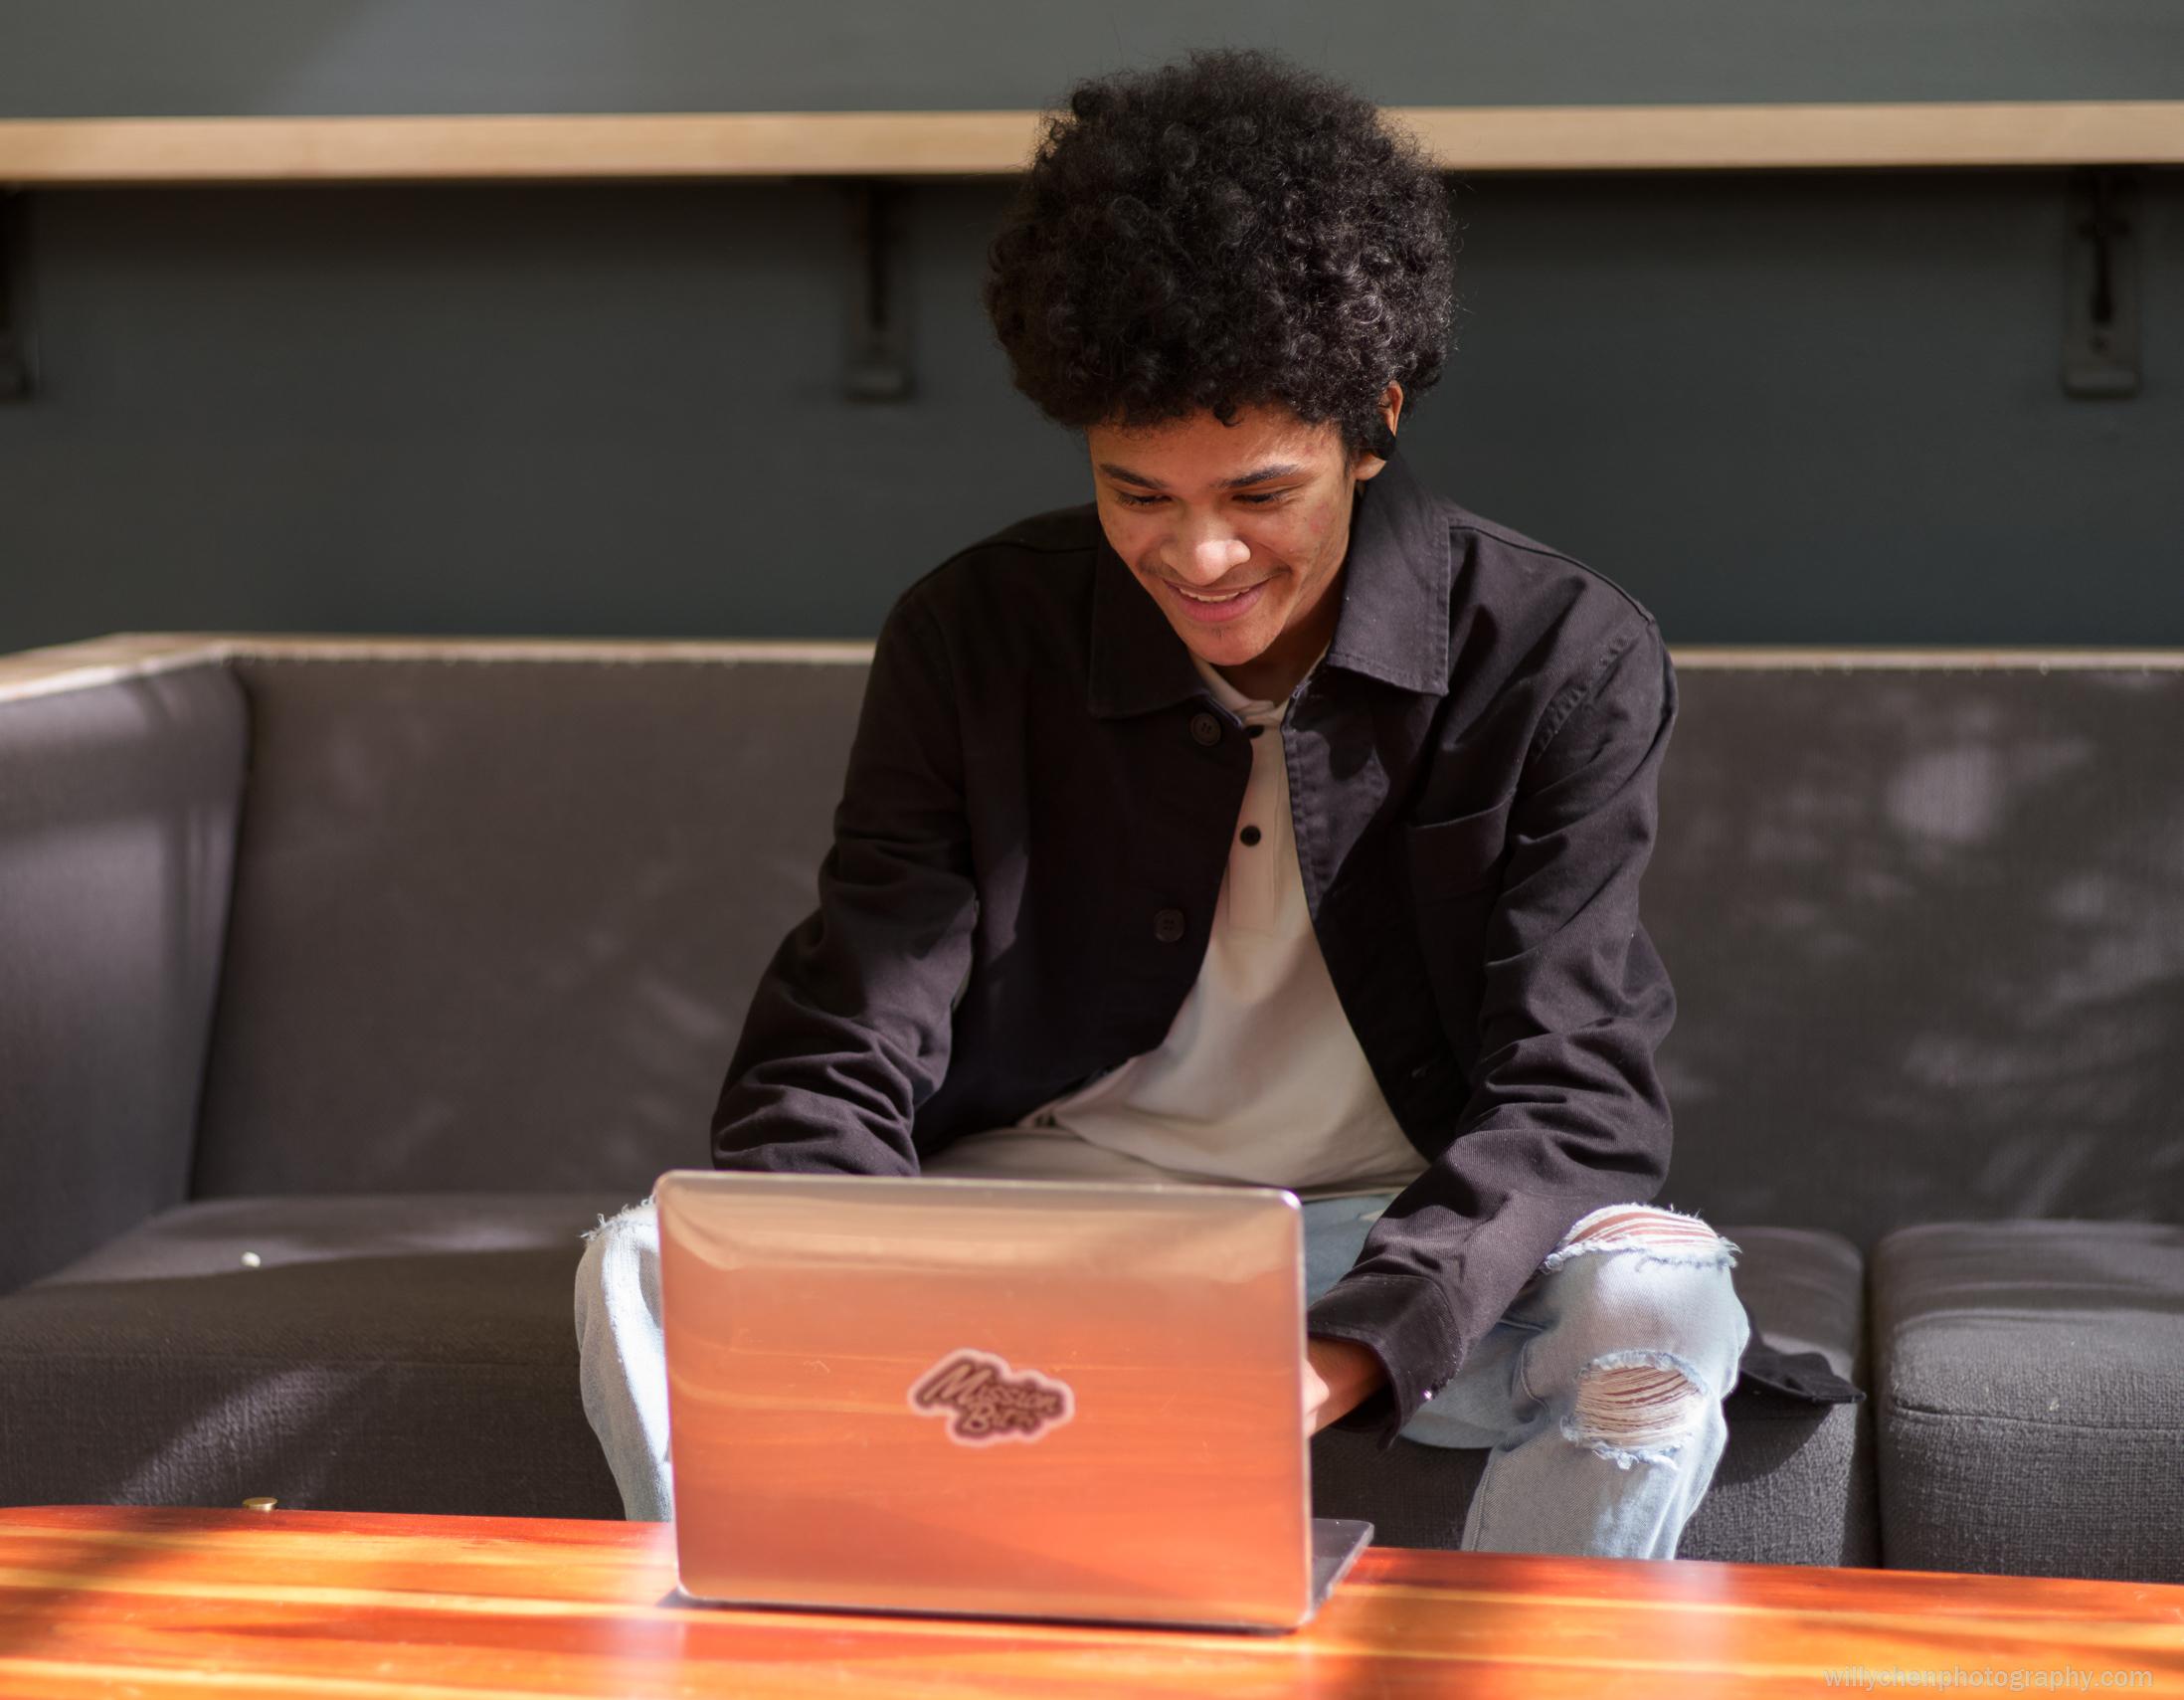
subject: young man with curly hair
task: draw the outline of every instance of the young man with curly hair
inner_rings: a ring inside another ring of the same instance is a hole
[[[1225,50],[1079,85],[1053,119],[992,252],[984,301],[1021,393],[1084,442],[1094,501],[1024,519],[951,557],[902,592],[879,633],[816,911],[786,937],[758,986],[712,1121],[714,1163],[733,1169],[1233,1182],[1288,1187],[1304,1201],[1309,1304],[1305,1424],[1492,1451],[1462,1533],[1465,1548],[1671,1558],[1726,1443],[1722,1400],[1741,1373],[1813,1399],[1850,1397],[1757,1342],[1730,1283],[1735,1248],[1694,1217],[1648,1205],[1667,1177],[1671,1116],[1653,1059],[1676,1000],[1637,910],[1676,700],[1674,672],[1652,615],[1611,580],[1422,488],[1395,449],[1403,416],[1441,375],[1453,301],[1450,221],[1439,171],[1367,101],[1260,53]],[[670,1515],[652,1220],[641,1205],[592,1235],[577,1288],[586,1403],[634,1517]]]

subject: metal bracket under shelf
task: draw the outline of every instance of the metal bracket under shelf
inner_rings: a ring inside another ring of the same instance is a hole
[[[34,391],[34,378],[27,319],[22,307],[28,292],[24,283],[28,269],[28,195],[23,189],[0,186],[0,403],[28,400]]]
[[[856,253],[856,273],[849,287],[849,358],[839,390],[848,402],[901,402],[911,394],[911,363],[904,325],[904,293],[894,273],[898,242],[893,215],[903,194],[899,186],[875,177],[861,177],[844,185],[849,201],[849,238]]]
[[[2088,399],[2135,396],[2140,388],[2139,335],[2138,171],[2114,167],[2074,169],[2069,179],[2069,263],[2066,276],[2066,322],[2061,375],[2064,394]]]
[[[845,399],[855,401],[895,401],[909,398],[913,387],[907,359],[902,292],[893,277],[896,247],[893,212],[901,192],[897,186],[877,179],[857,179],[844,185],[850,204],[851,232],[856,264],[850,294],[849,350],[841,389]]]

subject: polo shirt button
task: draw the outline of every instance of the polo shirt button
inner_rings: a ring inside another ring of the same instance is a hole
[[[1220,742],[1221,730],[1219,721],[1209,712],[1200,711],[1192,716],[1190,723],[1191,736],[1202,746],[1211,746]]]
[[[1185,930],[1184,916],[1182,910],[1175,908],[1163,908],[1156,913],[1154,926],[1155,936],[1161,943],[1175,943],[1182,939]]]
[[[1260,841],[1262,836],[1259,828],[1254,825],[1247,825],[1241,829],[1239,836],[1242,843],[1247,847],[1256,846]]]

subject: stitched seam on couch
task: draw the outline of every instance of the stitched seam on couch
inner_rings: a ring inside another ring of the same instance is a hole
[[[2078,1422],[1975,1413],[1945,1412],[1906,1405],[1890,1399],[1884,1402],[1892,1416],[1935,1421],[1992,1423],[2003,1422],[2032,1427],[2099,1433],[2122,1433],[2184,1437],[2184,1425],[2119,1422]]]

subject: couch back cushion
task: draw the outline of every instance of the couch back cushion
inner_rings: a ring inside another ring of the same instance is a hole
[[[783,936],[812,906],[862,686],[862,661],[262,659],[234,662],[253,706],[252,785],[197,1174],[200,1193],[621,1188],[636,1198],[663,1168],[705,1164],[709,1114],[756,979]],[[2184,767],[2166,754],[2184,728],[2184,670],[1734,666],[1687,662],[1644,912],[1679,990],[1680,1019],[1661,1055],[1679,1126],[1669,1200],[1717,1218],[1831,1228],[1864,1244],[1893,1226],[1950,1216],[2179,1214],[2184,1165]]]
[[[1678,1129],[1668,1197],[1718,1218],[1834,1228],[1864,1245],[1897,1226],[1951,1218],[2048,1217],[2184,1219],[2184,666],[1680,666],[1683,711],[1663,773],[1661,834],[1645,885],[1645,913],[1679,992],[1680,1020],[1660,1053]]]
[[[755,982],[786,930],[812,906],[866,669],[854,647],[846,660],[678,660],[239,657],[232,662],[252,704],[253,750],[233,925],[208,1077],[196,1186],[200,1196],[315,1192],[621,1189],[638,1199],[662,1169],[707,1164],[709,1117]]]
[[[46,1273],[185,1197],[228,907],[247,739],[244,698],[224,666],[211,662],[0,701],[0,1292]]]

